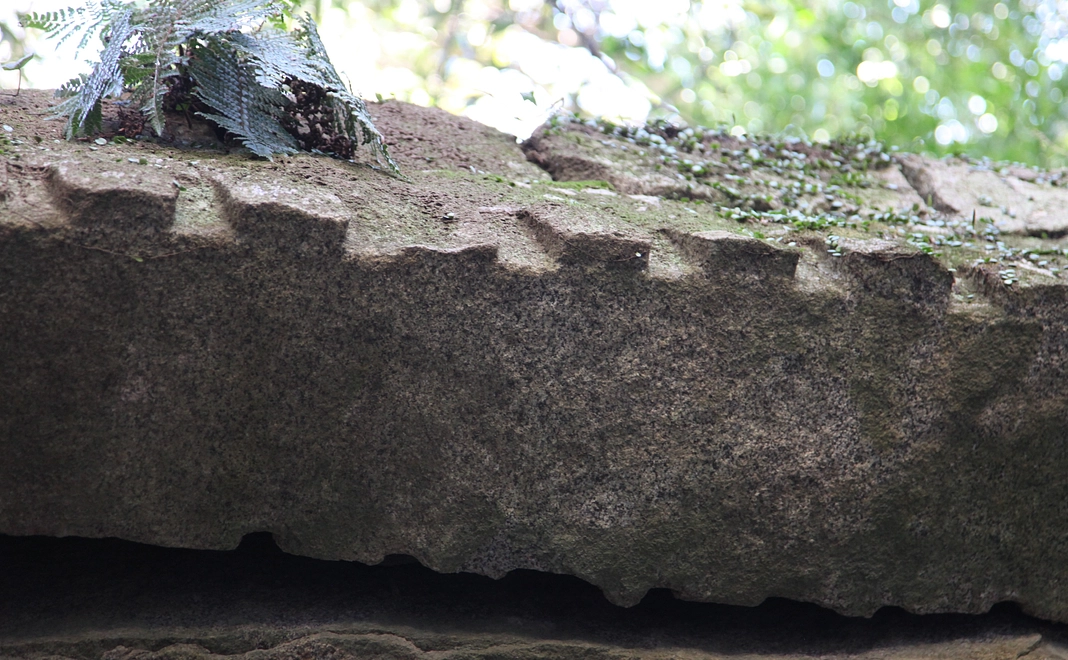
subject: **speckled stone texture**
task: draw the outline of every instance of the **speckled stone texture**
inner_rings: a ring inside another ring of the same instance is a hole
[[[918,612],[981,612],[1007,599],[1038,616],[1068,622],[1068,286],[1048,270],[1008,287],[984,267],[949,267],[897,238],[799,233],[788,243],[760,239],[659,187],[607,190],[554,183],[508,137],[444,113],[389,102],[374,109],[409,180],[402,181],[361,166],[306,155],[267,163],[224,150],[188,151],[146,142],[89,149],[87,143],[52,143],[57,128],[0,106],[16,136],[39,131],[45,140],[5,155],[0,215],[0,534],[118,538],[186,548],[233,549],[247,532],[270,531],[286,553],[373,563],[392,553],[409,554],[433,570],[501,576],[517,567],[575,575],[599,586],[614,603],[634,604],[656,586],[687,599],[744,605],[782,596],[865,616],[888,604]],[[535,159],[550,170],[556,152],[575,179],[584,159],[542,135]],[[933,199],[939,212],[970,215],[961,189]],[[907,208],[918,192],[893,185],[877,193]],[[925,170],[908,160],[913,187]],[[896,163],[881,175],[906,180]]]

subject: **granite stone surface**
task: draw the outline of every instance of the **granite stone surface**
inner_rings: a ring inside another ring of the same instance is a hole
[[[915,612],[982,612],[1010,600],[1039,617],[1068,622],[1068,291],[1064,269],[1065,193],[1058,174],[885,154],[863,170],[820,145],[701,142],[709,175],[682,174],[662,149],[579,123],[545,128],[525,145],[464,119],[391,101],[372,109],[407,178],[398,180],[368,166],[309,155],[260,162],[224,144],[194,150],[152,141],[57,142],[59,127],[39,121],[45,97],[26,94],[0,107],[0,119],[13,126],[0,175],[0,534],[117,538],[183,548],[232,549],[246,533],[267,531],[288,554],[374,563],[391,554],[409,554],[433,570],[500,577],[518,568],[573,575],[596,585],[616,604],[633,605],[655,587],[689,600],[753,606],[775,596],[815,603],[855,616],[893,605]],[[299,643],[405,645],[397,640],[341,637]]]

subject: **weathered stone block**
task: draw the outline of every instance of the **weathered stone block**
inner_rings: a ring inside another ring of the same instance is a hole
[[[652,244],[649,240],[627,235],[619,231],[581,231],[569,226],[570,222],[555,222],[553,209],[535,208],[521,211],[518,217],[527,224],[542,247],[549,256],[563,265],[573,266],[582,265],[639,271],[647,267]]]
[[[165,230],[173,223],[178,190],[172,179],[154,168],[140,167],[127,162],[110,167],[85,171],[74,161],[50,163],[48,179],[51,194],[57,207],[66,214],[69,221],[80,226],[119,228],[132,231]]]
[[[238,236],[250,242],[308,256],[326,254],[341,255],[349,220],[341,200],[331,193],[304,186],[280,184],[276,177],[266,176],[232,175],[217,173],[211,180],[223,218],[236,230]]]
[[[911,156],[901,158],[903,172],[919,194],[945,214],[987,217],[1006,233],[1061,237],[1068,233],[1068,216],[1064,212],[1064,192],[1046,185],[1051,180],[1059,180],[1060,176],[1047,174],[1044,180],[1041,174],[1021,168],[987,164],[972,164],[956,161],[938,161]]]
[[[462,120],[399,104],[384,105],[382,126],[410,180],[396,180],[364,167],[306,155],[265,163],[237,154],[196,155],[158,145],[159,171],[103,187],[84,178],[147,146],[113,145],[94,153],[66,143],[49,153],[15,151],[7,166],[9,192],[0,212],[0,534],[112,537],[191,548],[233,548],[247,532],[268,531],[292,554],[372,562],[402,552],[439,571],[472,571],[496,577],[518,568],[573,574],[598,585],[615,603],[632,604],[656,586],[693,600],[755,605],[771,595],[814,602],[856,615],[894,604],[918,612],[982,612],[998,601],[1014,600],[1036,615],[1068,622],[1068,296],[1059,244],[1036,236],[997,246],[953,216],[876,217],[863,188],[839,198],[822,171],[796,169],[810,189],[743,167],[706,199],[748,196],[746,215],[672,191],[665,198],[553,193],[562,185],[530,176],[517,145]],[[542,136],[538,153],[601,146]],[[85,226],[107,224],[106,243],[88,243]],[[627,152],[637,176],[657,165]],[[429,118],[458,132],[431,134],[421,128]],[[141,220],[159,229],[131,243]],[[439,150],[448,156],[442,169],[425,169]],[[763,216],[795,203],[797,215]],[[877,211],[898,193],[884,187]],[[757,167],[779,167],[769,150]],[[27,118],[17,131],[44,130]]]
[[[735,280],[745,280],[767,284],[782,280],[793,280],[800,252],[796,250],[783,249],[754,238],[726,231],[711,231],[691,233],[682,233],[670,230],[666,233],[674,243],[678,244],[686,256],[701,265],[709,276]]]

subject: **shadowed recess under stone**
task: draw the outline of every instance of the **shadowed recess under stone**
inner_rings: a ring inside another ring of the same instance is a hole
[[[519,570],[497,580],[471,574],[437,574],[405,556],[391,556],[378,566],[303,558],[282,553],[268,533],[248,534],[233,551],[198,551],[157,547],[112,539],[0,537],[0,657],[122,658],[159,651],[188,658],[243,654],[258,648],[283,655],[297,646],[310,644],[319,655],[330,648],[361,657],[358,644],[387,637],[406,640],[413,655],[405,655],[401,643],[380,658],[416,657],[430,650],[465,658],[575,657],[634,658],[684,657],[833,658],[1014,658],[1022,652],[1033,660],[1056,659],[1068,646],[1068,626],[1026,617],[1011,603],[1000,604],[984,615],[912,615],[896,608],[883,608],[869,619],[843,616],[810,604],[773,598],[754,608],[677,601],[665,590],[653,590],[634,608],[612,606],[595,587],[573,577]]]

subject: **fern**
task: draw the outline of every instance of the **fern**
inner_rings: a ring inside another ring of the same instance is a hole
[[[260,71],[264,77],[264,85],[283,85],[287,78],[294,78],[322,85],[327,84],[317,67],[305,57],[294,56],[293,48],[294,42],[300,38],[300,34],[292,34],[270,26],[265,26],[254,34],[236,33],[230,35],[229,41],[234,48],[245,56],[257,62]]]
[[[158,134],[164,131],[163,98],[167,91],[166,80],[179,74],[181,67],[188,62],[181,54],[180,48],[198,36],[220,36],[261,23],[281,9],[278,4],[261,0],[234,0],[218,3],[202,0],[157,0],[148,6],[154,29],[144,31],[145,48],[152,55],[153,75],[149,84],[138,90],[134,97]]]
[[[67,138],[100,130],[103,98],[126,94],[158,136],[164,134],[166,101],[179,90],[188,90],[203,106],[196,113],[226,130],[257,155],[268,158],[306,148],[350,159],[354,146],[366,144],[379,163],[399,173],[362,100],[349,91],[330,62],[311,17],[299,18],[300,30],[285,32],[283,18],[290,15],[290,0],[143,0],[128,5],[118,0],[104,0],[74,9],[21,15],[23,26],[40,29],[62,41],[84,31],[80,49],[98,32],[106,45],[91,74],[71,80],[56,92],[63,100],[53,107],[55,117],[65,119]],[[308,115],[329,120],[318,119],[313,132],[306,126]]]
[[[198,84],[194,94],[219,113],[198,112],[240,138],[249,149],[258,155],[269,157],[272,153],[294,153],[297,149],[295,140],[280,124],[278,119],[287,100],[278,89],[261,85],[255,68],[247,65],[245,58],[222,39],[207,38],[204,45],[193,50],[189,72]]]
[[[78,46],[79,50],[83,49],[102,26],[113,18],[114,14],[125,8],[123,3],[116,0],[104,0],[100,2],[89,1],[84,6],[43,13],[32,12],[20,15],[20,22],[23,27],[42,30],[58,40],[57,47],[79,32],[84,32]]]
[[[101,102],[103,97],[121,94],[124,85],[120,70],[120,60],[123,50],[123,45],[132,35],[135,28],[130,24],[132,10],[125,10],[114,19],[106,31],[107,45],[101,55],[101,61],[87,77],[75,79],[69,82],[61,90],[70,97],[54,107],[54,115],[68,118],[65,134],[68,139],[81,130],[98,130],[101,122]]]
[[[358,130],[363,139],[363,143],[369,145],[379,163],[384,158],[395,172],[398,168],[389,155],[381,135],[374,126],[365,104],[362,100],[349,92],[328,58],[325,47],[318,34],[315,22],[308,14],[300,18],[302,29],[299,33],[306,44],[307,60],[323,74],[325,84],[319,84],[326,92],[333,110],[336,127],[339,132],[354,140]]]

